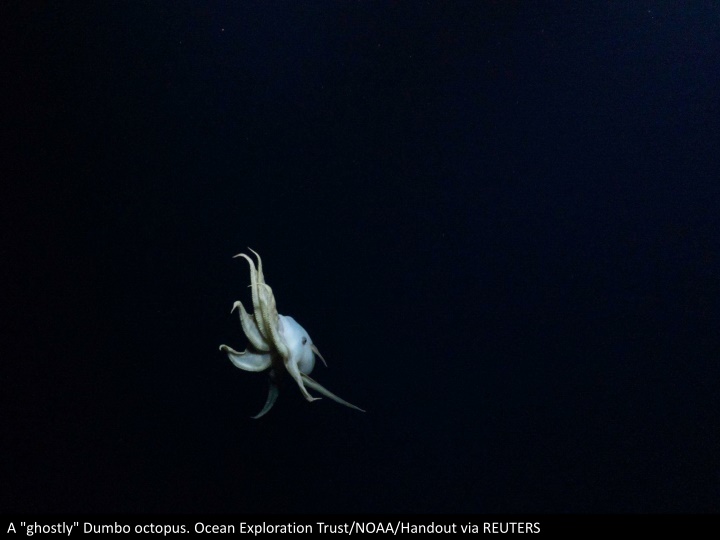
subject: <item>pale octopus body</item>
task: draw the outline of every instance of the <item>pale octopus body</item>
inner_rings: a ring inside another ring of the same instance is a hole
[[[254,251],[250,249],[257,257],[258,264],[256,269],[253,259],[243,253],[234,256],[245,258],[249,263],[254,314],[249,314],[239,300],[234,303],[232,310],[238,309],[242,328],[251,346],[243,352],[239,352],[226,345],[221,345],[220,350],[227,353],[228,357],[235,366],[246,371],[259,372],[270,369],[269,393],[264,407],[254,418],[259,418],[268,412],[276,401],[278,394],[277,378],[285,371],[295,380],[305,398],[309,401],[320,399],[309,394],[308,387],[346,406],[364,412],[362,409],[340,398],[323,387],[309,376],[315,364],[315,355],[325,362],[306,331],[291,317],[278,314],[272,289],[265,283],[260,256]]]

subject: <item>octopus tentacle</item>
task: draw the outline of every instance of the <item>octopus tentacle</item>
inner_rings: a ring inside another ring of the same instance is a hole
[[[261,314],[269,334],[269,340],[283,359],[288,359],[290,355],[290,351],[284,339],[279,330],[279,318],[273,293],[271,288],[263,282],[259,291],[261,310]]]
[[[226,345],[221,345],[220,350],[226,353],[233,364],[237,367],[246,371],[257,372],[263,371],[271,367],[272,359],[272,355],[269,353],[257,353],[249,351],[239,352]]]
[[[303,383],[303,377],[296,362],[294,362],[292,358],[288,358],[284,364],[288,372],[297,383],[304,397],[310,402],[315,401],[321,399],[313,396],[309,394]]]
[[[231,313],[237,308],[239,312],[239,317],[243,331],[254,348],[262,352],[270,352],[270,346],[262,335],[258,327],[256,322],[252,316],[248,314],[243,305],[240,301],[236,301],[233,306]]]
[[[258,261],[257,267],[258,283],[260,284],[265,283],[262,267],[262,261],[260,255],[252,249],[248,247],[249,250],[257,257]]]
[[[250,417],[256,420],[264,415],[271,409],[275,402],[278,396],[279,392],[277,384],[270,378],[269,383],[268,395],[266,401],[261,411],[257,415]]]
[[[260,297],[260,283],[265,283],[259,278],[262,278],[262,274],[258,274],[254,261],[250,257],[243,253],[239,253],[233,258],[241,257],[247,260],[250,268],[251,280],[251,288],[253,308],[254,311],[253,316],[260,332],[266,342],[270,341],[269,338],[270,334],[266,324]]]
[[[305,374],[301,374],[304,383],[311,388],[330,398],[339,403],[362,412],[366,412],[366,411],[344,400],[331,392],[318,383],[312,378]]]

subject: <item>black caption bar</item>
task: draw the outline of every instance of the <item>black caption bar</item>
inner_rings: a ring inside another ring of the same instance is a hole
[[[0,524],[7,537],[26,538],[40,534],[74,538],[87,537],[127,536],[139,534],[160,536],[217,535],[250,538],[260,538],[276,535],[299,537],[314,535],[339,538],[354,536],[399,536],[408,537],[419,535],[475,537],[516,536],[554,538],[573,537],[589,533],[612,534],[681,534],[685,536],[720,528],[720,515],[644,515],[640,516],[624,515],[552,515],[506,516],[441,515],[311,516],[248,516],[226,515],[204,516],[161,515],[85,516],[56,516],[4,515]]]

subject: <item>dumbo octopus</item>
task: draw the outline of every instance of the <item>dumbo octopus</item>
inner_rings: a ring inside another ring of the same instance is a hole
[[[264,281],[261,258],[254,250],[250,249],[258,259],[257,269],[254,262],[248,255],[241,253],[234,256],[244,258],[249,262],[253,309],[254,313],[249,315],[240,301],[235,302],[231,311],[238,309],[242,329],[250,343],[250,347],[243,352],[239,352],[226,345],[221,345],[220,350],[226,353],[231,362],[240,369],[253,372],[261,372],[269,369],[269,391],[264,407],[254,418],[260,418],[272,408],[278,396],[278,382],[285,370],[294,379],[304,397],[311,402],[320,399],[309,394],[308,387],[341,404],[360,411],[365,411],[333,394],[309,376],[315,364],[315,354],[328,366],[305,330],[291,317],[278,314],[272,289]]]

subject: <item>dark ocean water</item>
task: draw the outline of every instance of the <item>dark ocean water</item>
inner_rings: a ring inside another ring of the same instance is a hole
[[[711,3],[631,3],[540,6],[523,2],[297,3],[101,2],[52,5],[28,2],[7,10],[6,22],[0,206],[2,418],[0,511],[289,512],[720,512],[720,9]],[[280,311],[304,325],[330,365],[317,365],[312,375],[330,390],[367,410],[364,414],[325,400],[308,404],[290,382],[267,417],[251,421],[265,400],[266,378],[236,369],[217,348],[222,342],[240,350],[247,346],[231,304],[237,299],[250,306],[248,264],[231,257],[249,246],[260,253]]]

